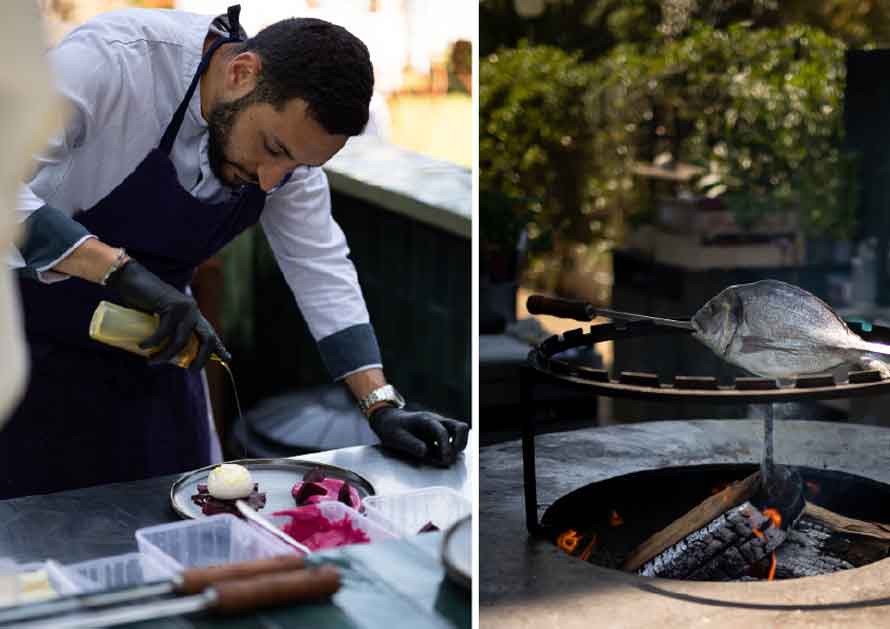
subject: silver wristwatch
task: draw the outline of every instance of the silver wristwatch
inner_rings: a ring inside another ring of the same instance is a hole
[[[392,385],[387,384],[372,391],[364,398],[357,402],[362,413],[367,417],[369,409],[374,405],[381,402],[386,402],[397,408],[403,408],[405,405],[405,400]]]

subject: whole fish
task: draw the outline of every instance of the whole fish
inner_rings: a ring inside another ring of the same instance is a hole
[[[890,345],[868,342],[850,330],[846,324],[826,303],[801,288],[776,280],[763,280],[752,283],[730,286],[708,301],[691,319],[694,336],[722,358],[759,376],[785,380],[801,375],[831,371],[842,366],[879,370],[883,378],[890,378]]]

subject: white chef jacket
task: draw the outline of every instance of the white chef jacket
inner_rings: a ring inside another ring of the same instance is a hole
[[[186,92],[200,62],[205,38],[209,30],[222,34],[213,17],[172,10],[131,9],[102,14],[69,33],[48,55],[59,89],[74,109],[65,133],[53,139],[45,153],[37,157],[36,171],[21,189],[17,207],[20,221],[45,204],[70,214],[93,206],[112,191],[159,143],[164,130]],[[332,375],[338,379],[362,369],[381,366],[379,351],[344,234],[332,217],[329,185],[321,167],[298,167],[288,182],[267,196],[260,222],[276,259]],[[211,172],[207,155],[208,127],[201,114],[200,91],[196,89],[170,155],[182,186],[197,198],[207,202],[223,202],[231,192]],[[37,270],[40,281],[51,282],[67,277],[47,270],[79,245],[83,238],[55,260]],[[26,265],[21,254],[15,250],[11,264],[15,269]]]

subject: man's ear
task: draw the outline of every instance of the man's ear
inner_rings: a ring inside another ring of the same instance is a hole
[[[261,69],[261,58],[255,53],[250,51],[246,51],[238,54],[229,61],[226,70],[226,87],[230,90],[244,94],[251,92],[256,85],[258,76]]]

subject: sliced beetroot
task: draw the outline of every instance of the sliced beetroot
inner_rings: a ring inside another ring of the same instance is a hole
[[[297,493],[293,495],[297,506],[303,506],[309,498],[315,495],[324,495],[328,492],[325,488],[312,482],[306,482],[304,481]]]
[[[423,525],[418,532],[418,534],[437,531],[441,530],[437,526],[430,521]]]
[[[219,499],[214,497],[208,493],[205,486],[203,492],[199,486],[199,493],[192,496],[191,499],[196,505],[201,506],[203,515],[214,515],[222,513],[229,513],[239,517],[243,517],[235,505],[235,499]],[[250,506],[254,509],[258,511],[264,507],[266,503],[266,494],[257,491],[258,487],[255,483],[253,492],[248,496],[242,499]]]
[[[208,485],[206,484],[198,484],[197,487],[198,492],[204,494],[204,493],[208,493]]]
[[[348,506],[353,507],[352,498],[350,490],[351,488],[347,481],[343,481],[343,483],[338,493],[337,500],[342,503]]]
[[[323,481],[325,477],[320,467],[317,466],[310,469],[303,477],[303,481],[309,483],[317,483]]]

